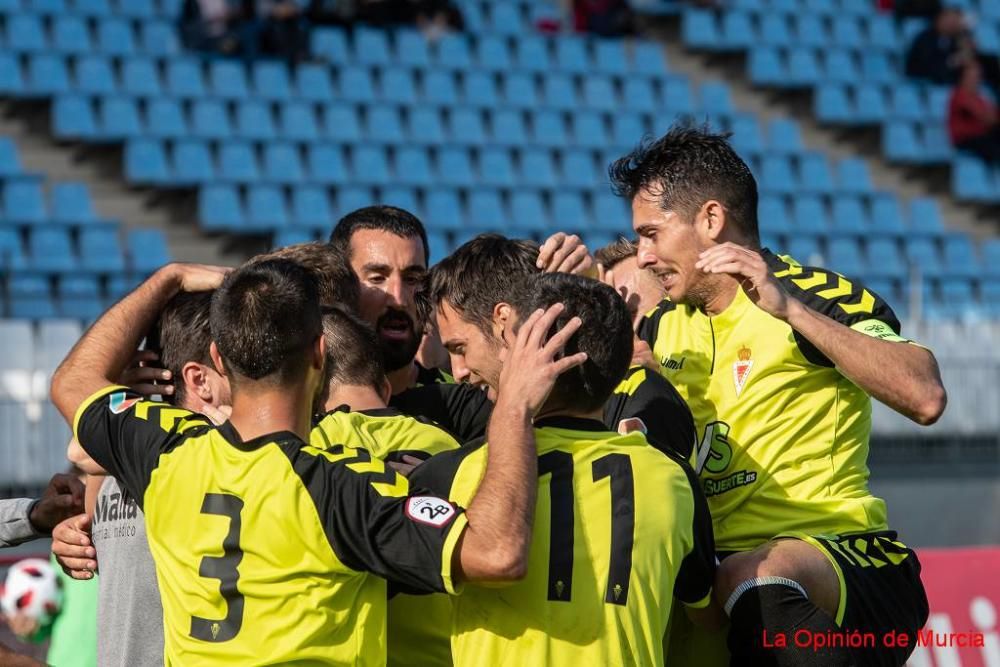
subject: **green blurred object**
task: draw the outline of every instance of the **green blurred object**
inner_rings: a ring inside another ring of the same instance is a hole
[[[62,607],[51,628],[50,643],[46,662],[53,667],[97,667],[97,637],[96,626],[98,599],[98,585],[96,576],[89,580],[75,580],[64,573],[53,557],[51,561],[57,572],[63,587],[63,598]]]

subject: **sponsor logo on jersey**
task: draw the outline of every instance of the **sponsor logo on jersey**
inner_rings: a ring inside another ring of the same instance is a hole
[[[733,373],[736,395],[740,395],[745,385],[752,368],[754,362],[751,358],[751,350],[745,346],[738,351],[738,359],[733,365]]]
[[[438,527],[443,526],[450,522],[456,513],[455,507],[447,501],[433,496],[415,496],[408,499],[405,508],[406,514],[411,520]]]
[[[109,410],[114,414],[120,414],[124,412],[141,400],[139,397],[131,398],[127,398],[127,394],[124,392],[116,392],[109,397]]]
[[[683,369],[686,358],[682,356],[678,359],[676,359],[665,357],[661,358],[661,365],[669,370],[681,370]]]

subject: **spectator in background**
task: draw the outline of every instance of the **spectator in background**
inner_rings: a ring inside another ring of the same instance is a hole
[[[307,55],[303,9],[296,0],[256,0],[256,18],[260,25],[260,47],[264,53],[296,62]]]
[[[416,24],[428,39],[434,40],[451,31],[460,31],[464,29],[464,22],[461,12],[450,0],[416,0],[415,5],[415,16]]]
[[[408,0],[356,0],[355,19],[360,22],[375,26],[387,27],[410,24],[415,21],[414,4]]]
[[[49,535],[54,527],[64,519],[78,513],[82,510],[84,487],[73,475],[57,474],[49,482],[40,499],[18,499],[0,500],[0,548],[11,547],[24,542]]]
[[[996,57],[978,52],[976,45],[960,9],[953,7],[944,7],[937,14],[932,24],[915,37],[906,55],[905,70],[908,77],[926,80],[941,85],[956,85],[967,62],[976,61],[980,64],[985,81],[996,93],[1000,93],[1000,62]]]
[[[973,153],[991,163],[1000,164],[1000,125],[997,107],[981,90],[982,70],[977,62],[973,61],[966,64],[962,71],[959,83],[952,92],[948,112],[948,123],[951,140],[956,148]]]
[[[229,56],[242,56],[249,59],[256,55],[258,37],[254,18],[254,8],[252,0],[184,0],[179,18],[181,39],[185,47],[190,49],[217,53]]]
[[[625,0],[572,0],[572,9],[575,30],[579,32],[588,32],[604,37],[617,37],[634,34],[634,18],[629,3]]]
[[[940,0],[896,0],[892,5],[893,13],[897,20],[903,20],[909,18],[924,18],[932,21],[941,11],[942,7]]]

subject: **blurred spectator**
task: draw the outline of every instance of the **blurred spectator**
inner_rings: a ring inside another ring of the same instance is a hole
[[[908,18],[924,18],[932,21],[941,11],[942,7],[940,0],[895,0],[892,7],[893,12],[897,20],[902,20]]]
[[[997,107],[981,90],[982,76],[981,67],[974,61],[967,64],[963,69],[959,84],[953,91],[949,103],[948,123],[951,140],[956,148],[973,153],[992,163],[1000,163],[1000,128]]]
[[[73,475],[57,474],[50,481],[40,499],[13,499],[0,501],[0,548],[12,546],[50,534],[53,527],[64,519],[81,511],[83,499],[83,485]]]
[[[355,19],[360,22],[376,26],[387,26],[411,24],[415,21],[415,6],[408,0],[356,0]]]
[[[628,35],[634,33],[634,18],[629,3],[625,0],[572,0],[572,8],[575,29],[579,32],[587,32],[606,37],[614,37]]]
[[[306,13],[309,23],[313,25],[323,25],[346,26],[351,22],[354,14],[354,4],[343,0],[310,0]]]
[[[306,43],[304,25],[304,13],[297,0],[256,0],[256,17],[260,27],[260,46],[262,51],[267,54],[296,61],[306,56]]]
[[[953,7],[945,7],[938,12],[932,24],[916,36],[907,53],[905,66],[906,76],[926,80],[941,85],[954,85],[958,83],[963,68],[968,61],[979,61],[986,84],[1000,94],[1000,62],[996,57],[978,52],[961,10]]]
[[[417,25],[428,39],[436,39],[449,31],[460,31],[464,29],[464,22],[461,12],[450,0],[418,0],[415,4],[415,17]]]
[[[189,49],[212,52],[232,56],[241,55],[249,59],[256,55],[258,38],[254,16],[253,0],[184,0],[179,18],[181,35],[184,45]]]

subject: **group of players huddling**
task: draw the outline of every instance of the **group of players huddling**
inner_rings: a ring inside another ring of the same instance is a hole
[[[326,243],[291,245],[232,269],[184,264],[166,265],[102,316],[74,347],[53,377],[51,399],[74,428],[69,457],[88,473],[88,514],[66,520],[54,531],[53,551],[76,579],[100,574],[99,661],[102,665],[300,664],[485,665],[903,665],[913,646],[854,649],[835,641],[774,647],[776,636],[831,636],[850,631],[915,635],[929,613],[916,556],[888,527],[885,504],[867,489],[872,396],[921,424],[934,422],[945,408],[945,394],[932,352],[903,338],[892,308],[857,281],[760,248],[755,178],[721,135],[679,126],[610,165],[612,184],[631,202],[635,242],[621,241],[592,255],[577,237],[558,233],[542,244],[482,234],[430,268],[426,232],[413,214],[376,205],[345,215]],[[109,508],[128,530],[108,530]]]

